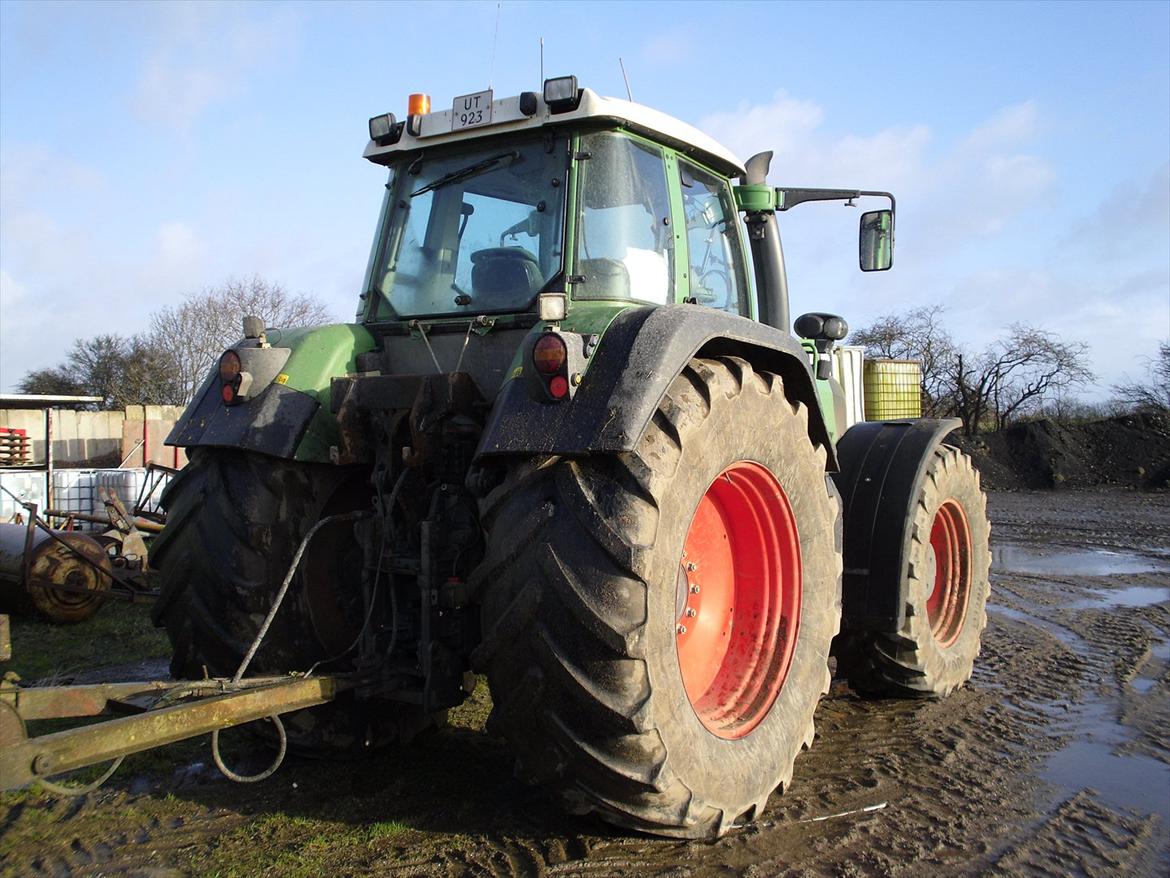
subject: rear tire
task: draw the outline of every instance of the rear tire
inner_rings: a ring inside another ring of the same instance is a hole
[[[172,676],[183,679],[233,675],[269,610],[304,534],[324,516],[360,507],[365,474],[342,468],[294,462],[236,450],[193,448],[190,462],[169,485],[162,501],[168,512],[167,525],[154,544],[150,559],[161,575],[161,595],[152,612],[155,624],[166,629],[173,647]],[[248,671],[249,677],[306,670],[317,661],[336,655],[352,642],[363,618],[360,580],[362,561],[360,546],[352,536],[352,521],[325,526],[309,546],[294,581]],[[291,750],[308,755],[354,754],[395,739],[404,739],[433,724],[432,718],[396,704],[357,699],[344,692],[333,703],[283,716]],[[323,673],[349,669],[352,655],[321,669]]]
[[[909,552],[902,585],[907,596],[907,614],[900,632],[856,632],[842,635],[833,647],[838,659],[838,673],[847,678],[852,688],[864,694],[909,697],[943,697],[970,679],[986,622],[986,604],[989,596],[990,532],[985,496],[970,458],[954,447],[943,445],[933,451],[916,498]]]
[[[741,358],[694,361],[674,380],[634,453],[571,459],[551,457],[520,463],[481,506],[489,550],[473,580],[483,600],[484,640],[472,660],[488,674],[495,705],[488,729],[504,734],[513,748],[521,777],[550,786],[572,813],[594,813],[622,827],[675,837],[718,837],[739,820],[755,819],[772,791],[789,783],[796,754],[813,741],[813,712],[830,681],[826,655],[840,622],[841,543],[837,494],[825,476],[825,450],[810,443],[806,408],[787,399],[779,376],[756,372]],[[721,618],[707,639],[708,663],[685,640]],[[690,571],[686,549],[700,562]]]

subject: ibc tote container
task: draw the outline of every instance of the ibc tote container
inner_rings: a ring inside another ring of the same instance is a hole
[[[890,420],[921,417],[921,367],[917,360],[904,360],[875,359],[865,361],[864,369],[865,415],[867,421]]]
[[[127,511],[132,510],[136,502],[145,480],[145,469],[135,468],[131,469],[114,469],[98,470],[94,472],[93,514],[105,515],[105,504],[101,498],[100,489],[112,490],[121,500]]]
[[[53,504],[56,511],[92,514],[94,505],[94,469],[56,469],[53,473]],[[77,530],[88,531],[96,530],[100,526],[87,522],[78,522],[74,525]]]

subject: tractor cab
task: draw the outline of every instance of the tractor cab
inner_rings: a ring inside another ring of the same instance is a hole
[[[387,190],[366,278],[359,317],[367,325],[412,319],[443,320],[479,315],[552,314],[581,302],[660,305],[692,303],[748,318],[762,319],[751,279],[776,288],[757,292],[771,299],[786,298],[778,243],[749,248],[745,239],[753,215],[787,208],[783,193],[753,179],[731,152],[693,127],[652,109],[578,88],[575,76],[546,80],[543,91],[496,100],[490,91],[455,98],[451,109],[431,111],[429,97],[414,95],[405,121],[388,114],[371,119],[366,159],[390,168]],[[875,265],[882,219],[869,216],[866,263]],[[804,200],[853,197],[861,193],[833,190],[791,190]],[[787,331],[786,307],[772,306],[773,325]],[[753,259],[776,261],[782,272],[748,268]],[[885,226],[886,251],[892,243],[892,216]],[[737,177],[752,184],[748,190],[732,183]],[[747,211],[748,225],[738,222],[738,212]]]

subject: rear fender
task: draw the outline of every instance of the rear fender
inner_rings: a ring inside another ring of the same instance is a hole
[[[571,400],[553,403],[532,398],[521,371],[505,384],[491,414],[477,452],[477,463],[502,455],[622,453],[634,450],[671,384],[689,362],[696,357],[738,356],[747,360],[756,369],[781,375],[788,395],[808,407],[810,439],[826,449],[828,470],[836,470],[836,456],[819,407],[807,355],[793,336],[768,326],[727,313],[692,305],[667,305],[655,307],[633,307],[616,316],[605,332],[584,373],[581,385]]]
[[[331,378],[355,371],[357,355],[375,348],[375,338],[363,327],[349,323],[301,329],[267,331],[268,349],[255,349],[256,341],[239,342],[231,348],[240,350],[243,361],[254,355],[279,364],[275,369],[256,370],[258,379],[250,385],[248,398],[232,406],[222,404],[216,365],[212,370],[166,440],[166,444],[189,448],[205,446],[235,448],[306,462],[331,462],[331,449],[339,445],[339,428],[329,405]]]
[[[844,434],[837,447],[841,470],[833,476],[844,506],[843,631],[898,632],[904,625],[907,604],[906,571],[914,503],[918,495],[929,458],[945,437],[962,424],[958,419],[914,419],[857,423]]]

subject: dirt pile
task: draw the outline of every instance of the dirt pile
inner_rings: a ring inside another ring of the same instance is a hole
[[[997,490],[1076,488],[1118,486],[1152,490],[1166,490],[1170,485],[1170,415],[1142,413],[1084,422],[1059,422],[1046,419],[1020,423],[1000,432],[970,437],[955,433],[947,441],[957,444],[972,457],[981,474],[985,487]]]

